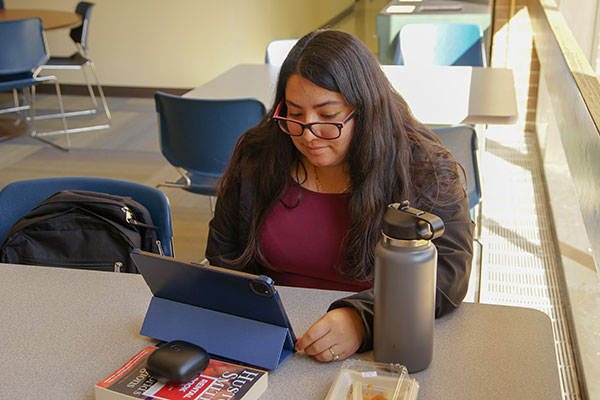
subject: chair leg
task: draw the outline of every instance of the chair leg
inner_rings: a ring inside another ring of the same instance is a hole
[[[181,178],[185,179],[185,184],[175,182],[171,182],[167,181],[163,183],[159,183],[156,187],[164,187],[181,188],[185,189],[190,187],[192,183],[190,178],[187,174],[187,170],[186,172],[183,168],[178,167],[174,167],[179,174]]]
[[[35,110],[36,112],[35,103],[35,99],[32,98],[31,92],[31,88],[27,88],[23,90],[23,92],[25,97],[25,101],[29,104],[29,115],[30,119],[29,124],[29,132],[31,136],[35,136]]]
[[[85,68],[87,66],[91,69],[102,103],[108,123],[96,125],[70,129],[69,132],[74,133],[105,129],[110,128],[112,117],[102,88],[96,74],[95,67],[92,61],[88,59],[84,52],[82,55],[88,60],[84,65],[63,66],[47,65],[43,69],[54,70],[81,69],[88,89],[93,106],[94,107],[90,109],[71,111],[59,114],[48,114],[35,117],[39,120],[44,119],[51,119],[61,117],[61,119],[64,113],[64,117],[73,117],[98,113],[99,108],[94,89]]]
[[[85,70],[84,66],[82,66],[81,69],[83,75],[88,89],[94,110],[94,112],[97,112],[98,108],[98,103],[93,89],[88,76]]]
[[[65,114],[64,107],[62,99],[62,95],[58,81],[55,81],[55,85],[60,112],[65,136],[66,145],[66,149],[69,150],[71,147],[68,128],[67,127],[66,117]]]
[[[71,147],[69,132],[66,120],[60,87],[58,82],[55,78],[54,81],[59,109],[63,127],[63,130],[39,133],[34,128],[32,131],[32,137],[65,151],[69,151]],[[65,140],[66,146],[64,147],[46,139],[45,136],[59,135],[57,134],[61,134],[65,135]],[[32,89],[32,97],[31,106],[32,110],[30,123],[35,125],[35,85]]]
[[[478,273],[477,286],[477,292],[475,297],[474,302],[479,303],[481,302],[482,279],[482,275],[483,271],[482,272],[483,264],[484,248],[483,244],[480,239],[474,239],[474,243],[478,244],[479,250],[478,268],[477,275]]]
[[[99,109],[95,95],[88,76],[85,71],[85,65],[66,68],[47,66],[43,69],[65,70],[80,69],[83,74],[93,106],[93,108],[81,110],[67,111],[64,114],[67,118],[80,116],[94,114],[98,113]],[[37,120],[49,119],[62,118],[62,113],[55,113],[53,114],[48,114],[35,116]],[[86,128],[85,131],[102,129],[106,129],[111,126],[104,124]],[[110,122],[110,116],[106,115],[109,122]],[[76,133],[72,129],[71,133]],[[78,130],[79,132],[84,130]]]
[[[98,89],[102,104],[103,104],[104,110],[108,120],[111,121],[112,119],[103,90],[103,89],[98,79],[94,63],[90,60],[88,63],[91,69],[96,85]]]
[[[19,100],[18,93],[17,89],[13,89],[12,94],[13,92],[13,98],[14,106],[15,108],[19,108]],[[21,113],[19,110],[17,113],[19,117],[19,121],[21,118]]]
[[[211,212],[211,216],[213,216],[214,218],[215,206],[213,199],[213,196],[208,196],[209,198],[209,203]]]
[[[482,281],[483,268],[484,246],[482,240],[482,227],[483,219],[482,204],[481,200],[478,205],[474,207],[475,215],[475,224],[474,241],[479,247],[479,251],[478,270],[477,272],[479,277],[478,282],[478,288],[477,293],[476,302],[479,303],[481,299]]]
[[[482,201],[480,201],[477,205],[473,207],[473,222],[475,223],[474,238],[475,240],[479,240],[481,239],[482,229]]]

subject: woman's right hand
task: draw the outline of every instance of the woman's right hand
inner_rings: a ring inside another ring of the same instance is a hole
[[[295,347],[298,352],[304,350],[306,354],[313,357],[322,362],[326,362],[342,360],[354,354],[362,344],[365,334],[363,325],[359,315],[354,309],[347,307],[343,307],[329,311],[310,327],[297,341]]]

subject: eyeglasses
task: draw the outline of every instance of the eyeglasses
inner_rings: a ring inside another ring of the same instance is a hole
[[[283,132],[291,136],[301,136],[306,128],[319,139],[332,140],[339,138],[341,135],[341,131],[345,124],[355,115],[355,110],[352,110],[343,121],[317,122],[305,123],[292,119],[280,116],[279,114],[283,105],[284,101],[283,99],[278,105],[274,114],[273,120],[277,121],[278,125]]]

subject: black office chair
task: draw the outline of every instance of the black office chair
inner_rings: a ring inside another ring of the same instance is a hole
[[[103,90],[97,76],[95,66],[88,53],[88,45],[89,27],[91,14],[94,4],[87,2],[81,2],[77,4],[75,12],[82,17],[82,24],[70,30],[70,36],[76,46],[77,51],[70,56],[64,57],[52,56],[43,67],[43,69],[54,70],[70,70],[77,69],[81,70],[85,79],[93,106],[91,109],[73,111],[65,113],[67,117],[94,114],[98,112],[99,106],[93,88],[86,72],[86,68],[89,68],[93,76],[102,104],[108,123],[80,128],[71,129],[70,133],[93,130],[104,129],[110,128],[111,116]]]

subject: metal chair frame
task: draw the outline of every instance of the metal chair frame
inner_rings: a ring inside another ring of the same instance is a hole
[[[89,68],[94,79],[108,123],[78,128],[73,128],[68,131],[74,133],[105,129],[110,128],[112,118],[104,93],[102,86],[99,81],[95,65],[88,55],[87,46],[87,38],[91,13],[92,8],[95,4],[86,2],[79,2],[76,8],[76,12],[82,16],[82,25],[72,29],[70,35],[76,47],[77,52],[68,57],[50,57],[49,61],[43,66],[43,70],[81,70],[85,80],[92,103],[93,108],[66,112],[64,116],[69,117],[96,114],[100,108],[93,87],[85,68]],[[37,116],[37,119],[57,118],[56,114],[51,115]]]
[[[41,20],[37,18],[0,22],[1,26],[11,31],[3,33],[10,38],[11,43],[23,42],[20,48],[25,48],[25,43],[29,43],[26,50],[36,49],[40,53],[35,55],[40,65],[30,65],[31,60],[19,61],[17,66],[12,64],[4,66],[0,63],[0,76],[6,76],[24,74],[21,79],[15,78],[11,81],[0,81],[3,84],[13,90],[14,106],[0,110],[0,114],[25,111],[29,111],[29,132],[32,137],[63,150],[68,150],[70,146],[69,131],[67,125],[59,82],[55,76],[41,76],[42,66],[48,59],[48,47]],[[60,112],[56,116],[62,119],[63,130],[44,132],[38,132],[35,125],[36,115],[36,85],[54,82]],[[65,134],[66,148],[55,143],[45,140],[45,136]],[[15,89],[23,89],[26,103],[21,106]]]

